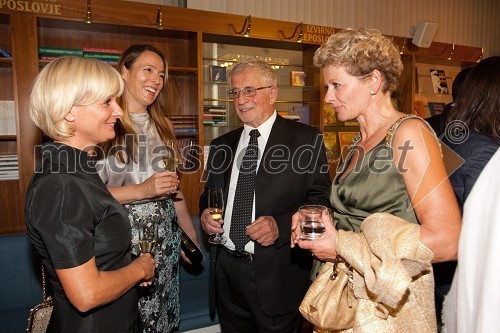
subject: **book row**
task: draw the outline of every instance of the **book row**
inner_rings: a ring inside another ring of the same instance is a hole
[[[0,135],[16,135],[16,129],[15,108],[15,101],[0,101]]]
[[[90,58],[94,58],[103,61],[111,63],[118,63],[121,55],[121,50],[105,49],[91,48],[75,49],[65,48],[43,47],[39,47],[38,52],[41,60],[53,60],[63,56],[74,56]]]
[[[19,179],[18,159],[18,155],[0,155],[0,180],[15,180]]]

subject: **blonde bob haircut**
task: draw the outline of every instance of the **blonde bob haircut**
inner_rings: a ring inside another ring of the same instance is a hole
[[[114,95],[119,96],[123,93],[124,84],[120,74],[108,64],[94,59],[75,57],[62,57],[46,65],[35,79],[30,96],[30,116],[37,126],[50,138],[61,141],[74,135],[74,126],[65,120],[65,116],[69,113],[73,106],[81,106],[90,105]]]
[[[347,29],[330,36],[328,40],[316,50],[313,61],[316,67],[323,68],[327,66],[342,67],[351,75],[363,79],[367,79],[374,70],[379,70],[383,78],[382,92],[394,92],[398,87],[400,78],[403,68],[399,53],[390,39],[382,35],[378,30],[363,28],[357,29]]]

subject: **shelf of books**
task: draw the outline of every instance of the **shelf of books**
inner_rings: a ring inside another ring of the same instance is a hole
[[[101,23],[85,24],[84,22],[68,21],[51,18],[42,18],[38,17],[38,48],[41,65],[58,57],[68,55],[95,58],[116,66],[124,50],[134,44],[149,44],[155,46],[165,55],[168,65],[168,80],[169,102],[171,106],[169,113],[173,118],[174,126],[178,125],[177,136],[197,136],[199,131],[197,123],[198,107],[198,70],[197,47],[198,33],[174,30],[160,30],[137,26],[129,26]]]
[[[112,49],[108,49],[88,47],[84,47],[80,49],[64,48],[45,46],[38,48],[40,63],[44,64],[61,57],[66,56],[73,56],[98,59],[113,66],[117,65],[124,50]],[[171,73],[197,73],[198,69],[195,67],[169,67],[168,70]]]
[[[9,23],[9,15],[0,14],[0,82],[3,82],[0,85],[0,181],[11,180],[19,180],[19,173],[17,149],[17,137],[14,93],[12,57],[12,53],[9,36],[9,32],[10,28]]]
[[[72,56],[90,58],[94,58],[110,64],[111,65],[116,66],[118,62],[122,53],[122,50],[110,49],[105,49],[88,47],[84,47],[80,49],[65,48],[45,46],[38,47],[39,56],[42,63],[51,61],[58,58],[65,56]]]
[[[226,105],[205,105],[203,112],[203,124],[211,126],[227,126],[227,109]]]
[[[190,136],[196,136],[198,133],[198,119],[197,115],[169,115],[168,117],[172,122],[177,137]]]
[[[17,180],[19,179],[18,156],[16,155],[0,155],[0,181],[5,180]]]
[[[122,53],[130,46],[134,44],[149,44],[159,49],[165,56],[168,64],[167,103],[166,114],[173,124],[179,148],[194,152],[191,146],[199,147],[200,141],[200,98],[198,74],[199,70],[199,54],[198,49],[200,33],[195,31],[185,31],[181,29],[169,29],[159,30],[148,26],[134,25],[132,17],[138,14],[128,10],[125,14],[130,16],[130,20],[117,21],[112,17],[113,13],[99,13],[103,16],[100,22],[94,22],[88,25],[82,21],[68,20],[52,17],[37,17],[36,25],[37,35],[36,46],[39,57],[38,62],[40,67],[61,56],[68,56],[88,57],[98,59],[116,67]],[[193,212],[197,212],[198,195],[197,191],[187,190],[197,186],[200,176],[193,171],[182,173],[181,188],[187,196],[188,208]],[[183,157],[184,161],[196,160],[195,156],[189,159]],[[203,152],[196,152],[197,156]],[[182,169],[189,170],[188,166]]]
[[[17,91],[14,90],[15,74],[16,70],[14,64],[13,57],[16,53],[13,47],[11,34],[13,30],[12,23],[17,19],[13,19],[11,14],[0,13],[0,131],[0,212],[0,234],[17,232],[24,228],[23,209],[21,202],[22,196],[20,174],[20,167],[21,163],[20,159],[22,148],[22,138],[18,136],[19,116],[16,116],[16,110],[19,106],[16,95],[23,91],[23,82],[17,81]],[[28,132],[25,136],[29,136]]]
[[[12,58],[9,40],[8,39],[8,15],[0,15],[0,80],[2,83],[0,86],[0,140],[3,141],[16,140],[16,128],[15,103],[13,93],[13,75]],[[0,152],[5,150],[0,148]]]
[[[12,100],[0,100],[0,136],[5,137],[11,137],[15,138],[16,134],[16,130],[15,107],[15,102]]]

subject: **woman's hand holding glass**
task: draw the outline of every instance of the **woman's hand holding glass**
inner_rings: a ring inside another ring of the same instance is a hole
[[[159,172],[155,173],[141,184],[139,184],[139,190],[142,194],[141,195],[142,199],[148,199],[157,197],[162,196],[177,190],[179,183],[178,175],[173,172]]]
[[[146,255],[152,256],[153,251],[155,247],[157,240],[157,236],[158,230],[156,222],[144,222],[139,224],[139,235],[138,246],[141,253],[140,258]],[[153,269],[152,276],[150,276],[149,272],[146,273],[147,277],[140,285],[142,286],[146,286],[151,284],[153,280],[154,274],[154,266]]]
[[[175,143],[175,140],[166,140],[165,145],[165,149],[162,153],[161,156],[164,169],[167,172],[176,173],[179,161]],[[169,191],[168,194],[173,194],[178,193],[178,188]]]
[[[140,194],[140,198],[136,199],[137,200],[150,199],[170,195],[178,192],[179,180],[177,173],[177,156],[176,151],[174,148],[175,142],[171,140],[166,140],[168,141],[164,146],[161,151],[155,153],[156,155],[152,162],[152,169],[154,173],[147,179],[143,182],[139,184],[137,189]]]
[[[308,250],[316,257],[321,260],[333,260],[336,256],[337,231],[335,228],[329,210],[325,209],[322,214],[322,220],[325,226],[325,230],[323,236],[313,240],[306,240],[302,239],[302,234],[300,224],[300,213],[298,212],[293,215],[291,227],[291,247],[294,248],[297,244],[300,248]]]
[[[156,222],[142,222],[139,226],[139,239],[138,244],[140,252],[144,254],[147,253],[152,253],[155,247],[157,240],[157,234],[158,230]]]
[[[137,265],[142,269],[144,273],[144,277],[142,281],[139,285],[142,286],[146,286],[151,285],[154,277],[155,263],[154,259],[152,255],[148,253],[144,253],[146,254],[142,254],[134,260],[132,264]]]

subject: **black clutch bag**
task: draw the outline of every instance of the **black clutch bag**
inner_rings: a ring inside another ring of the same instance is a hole
[[[203,255],[200,249],[185,233],[181,228],[181,248],[184,252],[189,260],[190,260],[192,264],[196,264],[200,263],[203,259]]]

